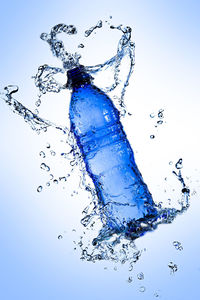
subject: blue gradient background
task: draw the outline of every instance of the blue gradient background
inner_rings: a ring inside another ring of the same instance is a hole
[[[43,149],[46,141],[45,135],[38,136],[18,117],[9,111],[4,103],[0,102],[0,134],[1,138],[0,157],[1,170],[0,177],[0,223],[1,235],[0,258],[0,299],[7,300],[26,299],[30,300],[95,299],[154,299],[154,291],[158,291],[163,299],[199,299],[200,265],[199,255],[200,251],[199,184],[200,163],[199,158],[199,114],[200,110],[199,97],[200,42],[199,37],[200,21],[199,17],[200,5],[199,1],[97,1],[28,1],[1,2],[1,45],[0,49],[1,65],[1,72],[0,76],[1,88],[8,84],[17,84],[21,89],[16,96],[26,107],[33,108],[37,93],[31,76],[35,74],[38,66],[45,63],[59,66],[59,62],[52,56],[46,44],[39,39],[40,32],[48,32],[51,27],[58,23],[75,24],[80,30],[87,29],[100,19],[107,18],[112,14],[114,23],[128,25],[133,28],[133,38],[136,43],[136,65],[126,96],[126,104],[134,117],[124,119],[124,126],[134,150],[139,167],[156,200],[164,200],[168,196],[163,193],[164,177],[171,177],[172,184],[175,188],[175,197],[179,197],[179,185],[171,174],[172,169],[169,165],[169,160],[175,162],[182,156],[184,165],[183,172],[192,191],[198,191],[191,199],[191,206],[188,212],[174,221],[172,225],[163,225],[156,231],[143,237],[136,242],[138,246],[147,250],[136,265],[132,275],[121,266],[114,272],[114,264],[102,262],[94,264],[80,261],[80,253],[73,251],[73,228],[78,228],[82,209],[87,202],[87,194],[74,198],[70,197],[71,190],[63,192],[60,188],[45,189],[40,195],[36,191],[37,186],[47,180],[39,167],[41,160],[37,154]],[[62,123],[67,119],[69,92],[51,101],[51,107],[45,117],[51,119],[52,115],[59,120],[62,114]],[[91,55],[92,63],[103,54],[111,51],[116,41],[111,33],[106,42],[101,41],[102,46],[96,47],[94,38],[93,49],[88,49],[88,63]],[[155,133],[156,139],[152,141],[149,137],[154,131],[154,125],[148,116],[152,112],[156,112],[164,107],[166,123]],[[172,277],[167,265],[171,260],[178,264],[179,270]],[[181,241],[185,249],[181,252],[176,251],[172,245],[173,240]],[[136,277],[136,273],[143,271],[146,279],[140,283]],[[142,294],[138,290],[143,284],[147,290]],[[127,284],[128,276],[133,276],[133,283]],[[58,234],[63,234],[63,240],[57,240]],[[104,270],[104,266],[108,266],[108,270]]]

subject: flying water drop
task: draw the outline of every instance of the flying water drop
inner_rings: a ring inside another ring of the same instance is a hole
[[[37,191],[37,192],[41,192],[43,188],[42,186],[38,186]]]

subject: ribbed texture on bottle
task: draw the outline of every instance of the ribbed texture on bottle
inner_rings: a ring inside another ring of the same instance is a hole
[[[88,132],[87,134],[82,137],[80,137],[80,141],[83,149],[84,154],[89,156],[90,157],[91,152],[96,152],[100,150],[102,148],[110,145],[114,145],[114,144],[119,142],[126,138],[125,134],[123,131],[120,123],[116,123],[109,126],[95,130],[95,132]]]
[[[67,74],[68,80],[67,85],[69,88],[74,87],[80,86],[82,84],[87,83],[91,83],[91,77],[87,72],[86,74],[84,67],[82,66],[80,66],[78,67],[68,71]]]

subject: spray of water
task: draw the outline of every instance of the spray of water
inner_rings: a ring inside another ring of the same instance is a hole
[[[47,131],[49,127],[60,130],[65,136],[66,141],[70,148],[69,153],[62,153],[62,155],[69,159],[72,169],[78,166],[81,172],[81,178],[79,186],[89,192],[91,197],[91,202],[83,211],[83,217],[81,222],[85,229],[92,231],[100,225],[100,230],[98,236],[93,236],[93,242],[92,244],[90,234],[82,236],[77,244],[81,251],[81,258],[88,261],[107,260],[124,263],[129,260],[129,268],[132,269],[134,264],[139,258],[142,252],[137,249],[133,240],[148,231],[155,230],[159,224],[170,223],[174,220],[176,216],[181,214],[187,210],[189,206],[189,197],[190,193],[189,189],[186,185],[181,172],[182,166],[182,158],[177,162],[173,173],[180,182],[182,194],[182,199],[179,201],[180,209],[170,208],[163,208],[161,204],[156,205],[158,213],[154,219],[149,220],[146,218],[141,222],[135,222],[131,224],[130,231],[135,232],[131,236],[131,240],[128,241],[127,230],[118,234],[109,230],[106,226],[107,222],[99,216],[106,215],[106,206],[102,207],[98,202],[96,190],[92,186],[86,171],[84,163],[72,132],[65,126],[56,124],[39,116],[39,113],[34,113],[12,97],[18,90],[18,86],[7,86],[0,93],[0,97],[9,107],[12,111],[22,117],[26,123],[30,125],[31,129],[39,133]],[[98,87],[111,96],[120,112],[121,116],[125,116],[126,112],[126,108],[124,102],[124,98],[127,86],[135,64],[135,45],[131,40],[131,27],[118,26],[110,25],[107,21],[103,23],[101,19],[96,25],[85,31],[85,38],[89,37],[95,30],[100,30],[105,24],[109,24],[110,30],[118,30],[121,34],[115,55],[108,60],[100,64],[93,66],[85,66],[85,71],[92,76]],[[62,68],[50,66],[46,64],[39,67],[34,77],[35,85],[39,90],[39,95],[36,103],[37,109],[41,104],[42,95],[49,93],[58,93],[67,88],[66,84],[62,84],[55,79],[55,75],[60,74],[65,74],[67,70],[71,69],[80,65],[79,61],[82,56],[78,53],[70,53],[66,51],[64,43],[57,38],[60,33],[68,35],[75,35],[77,32],[76,26],[72,25],[58,24],[51,29],[50,33],[42,33],[40,37],[43,41],[47,42],[53,55],[57,57],[62,63]],[[98,78],[102,76],[107,71],[112,79],[112,82],[108,87],[105,81],[98,84]],[[49,166],[43,163],[40,168],[50,171]],[[159,121],[162,121],[163,115],[163,110],[159,110]],[[42,186],[38,186],[38,192],[42,192]],[[79,44],[77,48],[83,48],[84,44]]]

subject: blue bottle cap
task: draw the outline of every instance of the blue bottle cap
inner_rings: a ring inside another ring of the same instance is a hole
[[[80,65],[79,67],[72,69],[67,72],[68,81],[67,82],[67,87],[70,88],[78,86],[85,83],[91,83],[91,76],[87,73],[86,72],[84,66]]]

